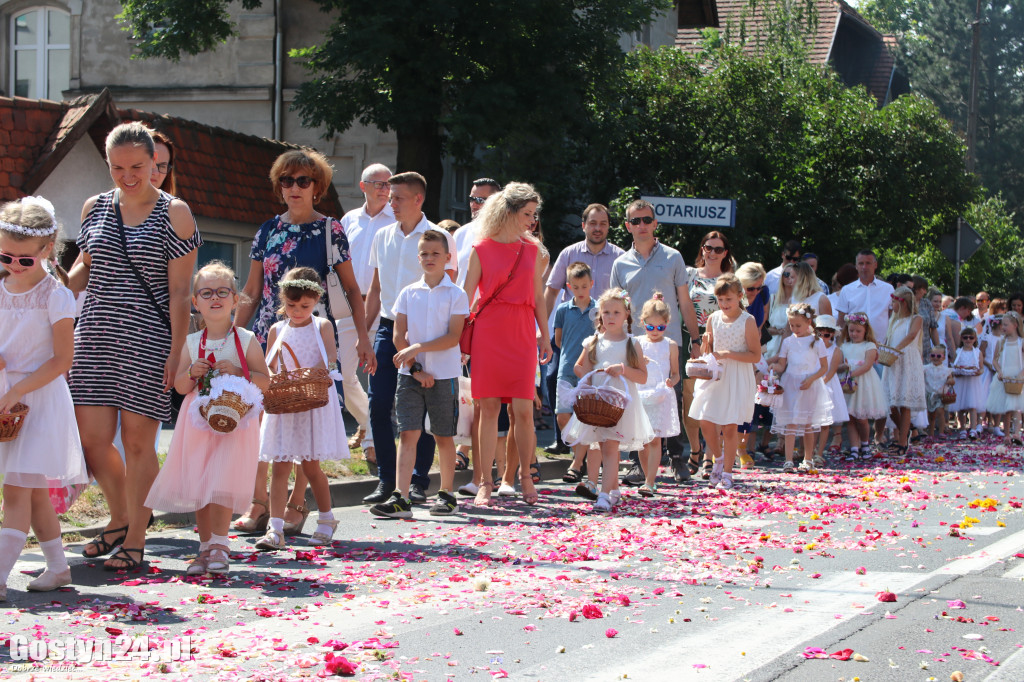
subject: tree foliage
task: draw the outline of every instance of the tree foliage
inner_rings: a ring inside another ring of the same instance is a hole
[[[911,249],[937,237],[938,226],[949,222],[977,196],[977,188],[962,166],[963,144],[933,104],[921,97],[903,97],[881,110],[863,88],[845,88],[831,72],[781,54],[751,55],[731,46],[718,45],[697,58],[674,49],[639,50],[625,56],[625,67],[606,100],[592,106],[595,125],[589,144],[595,161],[589,169],[591,183],[600,196],[614,196],[623,185],[636,186],[631,193],[737,199],[737,228],[729,233],[738,254],[774,265],[783,242],[795,236],[820,255],[822,273],[827,275],[863,246]],[[691,254],[705,229],[664,227],[664,239]]]
[[[668,8],[668,0],[504,0],[498,3],[481,0],[393,0],[387,3],[357,3],[334,0],[316,0],[325,13],[326,38],[291,55],[303,61],[310,78],[299,86],[294,104],[306,125],[324,127],[328,135],[347,130],[355,121],[397,133],[399,169],[423,172],[431,189],[427,211],[435,216],[444,154],[467,160],[478,146],[495,148],[528,140],[558,141],[581,125],[586,113],[580,103],[589,100],[595,85],[610,77],[620,60],[619,34],[643,27],[656,10]],[[175,58],[179,53],[207,49],[233,30],[225,15],[230,0],[123,0],[125,22],[135,38],[141,38],[140,54]],[[260,4],[259,0],[245,0],[246,7]]]

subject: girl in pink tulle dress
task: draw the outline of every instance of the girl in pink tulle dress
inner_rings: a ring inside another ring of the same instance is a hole
[[[189,335],[181,354],[174,389],[185,396],[164,465],[153,484],[145,503],[149,508],[177,512],[195,512],[200,541],[198,557],[188,566],[187,575],[221,574],[229,571],[229,524],[233,513],[241,513],[248,507],[258,460],[262,391],[269,386],[269,373],[263,352],[253,333],[233,325],[233,313],[238,301],[234,272],[223,263],[213,262],[200,269],[193,280],[193,304],[202,316],[205,326],[202,331]],[[251,408],[244,415],[217,407],[217,398],[225,391],[236,392]],[[229,432],[216,431],[211,423],[225,429],[224,421],[216,422],[219,413],[225,421],[238,424]]]

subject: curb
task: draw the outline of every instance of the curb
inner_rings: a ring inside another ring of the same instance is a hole
[[[377,487],[378,477],[360,477],[353,479],[331,482],[330,487],[333,507],[363,506],[362,498],[372,492]],[[541,481],[559,480],[572,460],[569,459],[538,459]],[[160,521],[172,525],[191,525],[195,523],[195,513],[155,512],[154,522]],[[81,528],[62,528],[61,536],[72,534],[87,538],[96,537],[107,524],[104,522]],[[465,470],[455,472],[455,485],[460,486],[472,480],[472,472]],[[436,489],[440,484],[440,475],[437,471],[430,473],[431,489]],[[311,494],[307,491],[307,504],[312,504]]]

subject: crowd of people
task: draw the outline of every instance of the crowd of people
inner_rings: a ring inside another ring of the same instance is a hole
[[[995,301],[984,291],[972,299],[944,297],[919,276],[877,278],[877,255],[864,248],[826,284],[817,275],[817,257],[791,240],[774,270],[737,259],[724,232],[708,231],[689,267],[680,252],[660,242],[654,206],[639,199],[626,208],[627,251],[608,241],[612,212],[596,202],[582,211],[582,239],[550,258],[540,227],[541,196],[529,184],[478,179],[470,190],[471,223],[438,226],[424,215],[425,178],[373,163],[360,176],[365,204],[337,219],[315,210],[331,184],[332,170],[323,155],[306,149],[283,153],[270,170],[271,189],[286,208],[256,231],[244,284],[224,262],[195,265],[202,239],[188,206],[173,194],[173,142],[137,123],[118,125],[105,140],[113,189],[86,201],[81,214],[80,256],[68,273],[56,264],[58,221],[48,200],[32,196],[0,206],[0,419],[20,415],[20,430],[0,444],[5,516],[0,534],[0,598],[31,526],[46,558],[46,569],[27,589],[48,591],[72,582],[51,492],[80,489],[93,478],[105,495],[111,520],[82,552],[111,571],[137,568],[144,560],[146,533],[154,509],[196,512],[199,546],[187,574],[222,574],[230,571],[230,531],[252,533],[260,550],[280,550],[305,526],[307,486],[318,509],[309,545],[330,545],[338,526],[322,462],[349,458],[356,447],[377,467],[378,487],[363,500],[377,517],[408,518],[426,501],[436,451],[440,464],[440,488],[428,512],[441,517],[459,512],[459,494],[487,507],[494,495],[538,503],[537,413],[548,408],[557,438],[547,449],[573,453],[563,479],[600,514],[620,505],[622,485],[636,485],[640,496],[656,497],[663,465],[680,484],[698,476],[720,491],[735,487],[735,464],[750,471],[781,454],[783,471],[815,470],[832,457],[906,456],[916,438],[979,438],[985,430],[1019,446],[1024,395],[1024,294]],[[322,381],[322,402],[289,410],[261,406],[299,368]],[[245,405],[230,429],[215,428],[210,402],[228,391]],[[162,467],[155,452],[160,424],[172,418],[172,393],[182,396],[171,445]],[[583,405],[612,407],[614,419],[597,422]],[[468,468],[473,481],[455,490],[454,471]],[[349,440],[343,408],[359,426]],[[620,457],[633,464],[620,479]]]

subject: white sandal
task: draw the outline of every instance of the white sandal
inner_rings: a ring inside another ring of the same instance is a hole
[[[333,535],[340,521],[336,519],[334,520],[318,520],[317,524],[331,527],[331,535],[321,532],[314,532],[306,543],[311,546],[323,546],[330,545],[333,541]]]
[[[287,548],[283,535],[270,528],[262,538],[255,543],[254,548],[267,551],[282,550]]]
[[[211,574],[224,574],[229,572],[230,566],[229,547],[222,544],[211,544],[207,549],[208,554],[206,567],[206,571]]]

